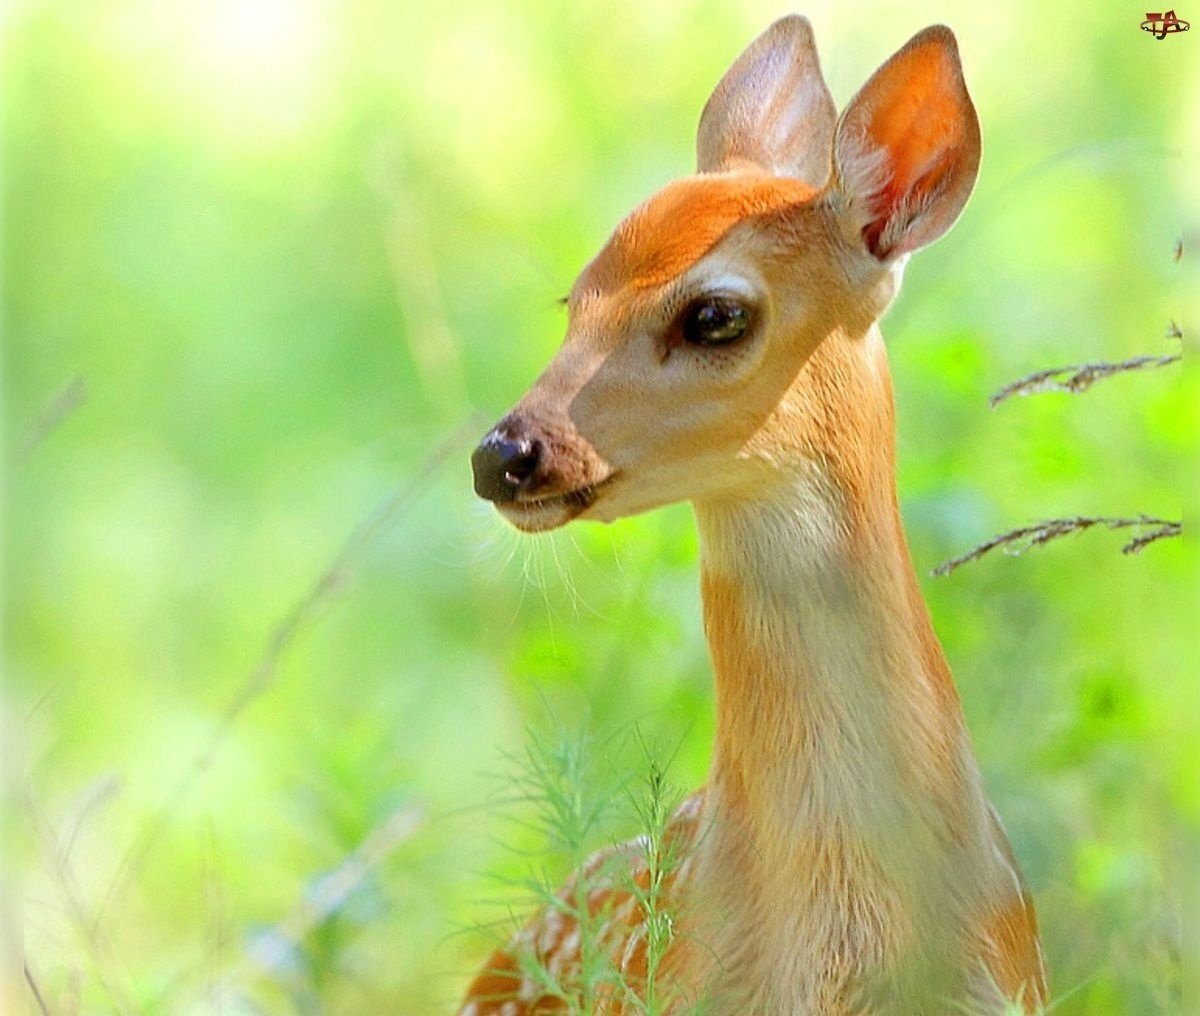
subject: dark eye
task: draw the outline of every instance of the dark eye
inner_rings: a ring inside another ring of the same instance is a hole
[[[687,343],[700,346],[719,346],[734,342],[745,334],[750,324],[750,314],[747,308],[736,300],[726,297],[706,297],[693,302],[684,312],[681,319],[682,337]]]

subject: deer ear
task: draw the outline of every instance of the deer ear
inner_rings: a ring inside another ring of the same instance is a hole
[[[877,71],[847,107],[837,127],[834,143],[834,196],[840,201],[850,229],[862,238],[871,254],[881,261],[895,258],[932,242],[949,229],[965,205],[977,175],[981,146],[978,120],[964,81],[955,36],[946,26],[932,26],[917,34]]]
[[[811,25],[806,18],[794,14],[776,21],[741,54],[719,83],[701,114],[697,140],[698,170],[703,173],[753,166],[781,176],[796,177],[818,188],[828,180],[836,110],[821,72]]]

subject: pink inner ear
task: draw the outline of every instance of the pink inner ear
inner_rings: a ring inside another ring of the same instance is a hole
[[[872,252],[881,257],[888,252],[879,250],[880,237],[898,215],[905,218],[926,206],[927,201],[936,195],[960,155],[967,121],[961,82],[954,61],[945,47],[934,40],[897,54],[877,79],[868,86],[866,135],[869,146],[884,153],[886,178],[873,203],[874,220],[864,228],[863,235]]]

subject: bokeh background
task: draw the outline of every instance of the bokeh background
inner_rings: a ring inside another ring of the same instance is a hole
[[[626,210],[691,165],[694,126],[707,93],[739,50],[786,6],[760,0],[438,0],[13,1],[4,14],[5,829],[15,962],[8,1011],[446,1013],[487,948],[511,878],[531,865],[561,871],[501,805],[510,764],[539,730],[592,739],[598,769],[637,765],[627,732],[666,748],[679,787],[703,782],[712,724],[708,667],[698,613],[695,540],[688,507],[521,540],[471,497],[468,450],[552,355],[565,322],[556,300]],[[916,260],[886,326],[898,392],[901,501],[921,573],[994,532],[1051,515],[1148,513],[1178,518],[1200,391],[1192,372],[1171,368],[1115,378],[1080,396],[1040,394],[989,410],[986,397],[1010,379],[1047,366],[1177,350],[1165,332],[1195,288],[1200,30],[1157,42],[1139,30],[1142,6],[1064,2],[808,4],[839,105],[915,30],[942,19],[956,30],[986,140],[977,192],[956,230]],[[1016,558],[997,554],[924,586],[956,674],[981,763],[1038,901],[1054,989],[1062,1013],[1183,1013],[1181,954],[1197,813],[1192,567],[1183,539],[1123,557],[1120,535],[1092,531]]]

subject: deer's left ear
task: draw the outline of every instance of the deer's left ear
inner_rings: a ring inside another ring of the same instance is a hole
[[[752,166],[780,176],[796,177],[819,189],[828,179],[836,108],[822,76],[811,25],[805,17],[793,15],[777,20],[744,51],[720,81],[702,112],[697,139],[698,171],[704,173]]]
[[[840,204],[849,229],[861,237],[871,254],[883,262],[931,243],[949,229],[965,205],[977,176],[981,147],[979,123],[964,80],[955,37],[946,26],[934,26],[921,31],[879,69],[850,103],[838,124],[834,144],[833,196]]]

